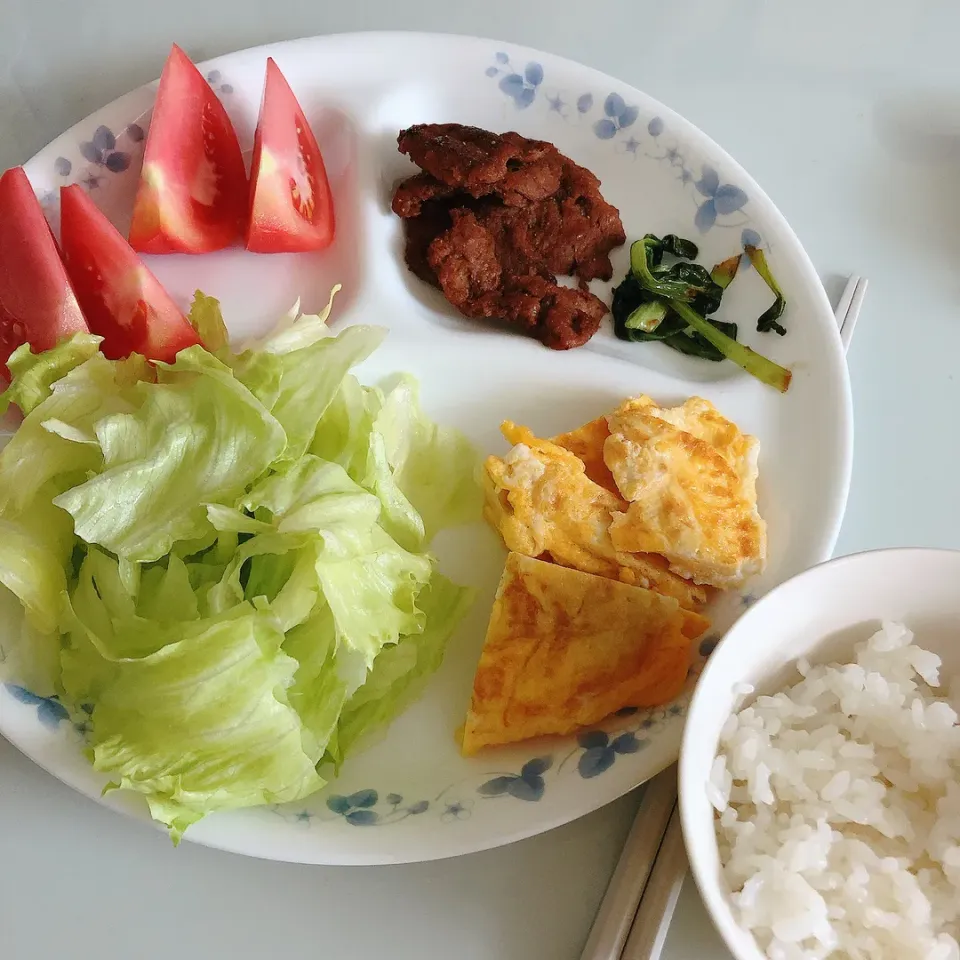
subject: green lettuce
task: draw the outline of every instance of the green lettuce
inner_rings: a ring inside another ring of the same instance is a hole
[[[331,305],[314,317],[293,312],[267,337],[232,350],[217,300],[197,292],[189,316],[205,345],[183,350],[173,363],[149,364],[139,356],[112,362],[97,352],[97,337],[77,336],[40,355],[22,347],[11,358],[12,383],[0,403],[20,406],[25,419],[0,456],[0,607],[16,603],[24,610],[22,628],[8,632],[0,652],[3,676],[45,697],[55,693],[87,730],[90,759],[115,788],[139,793],[176,843],[191,824],[211,812],[302,799],[325,784],[317,769],[354,751],[416,699],[439,664],[473,594],[440,575],[426,548],[439,528],[473,520],[479,508],[475,453],[460,433],[434,425],[421,410],[414,381],[403,377],[388,390],[362,384],[350,371],[368,357],[385,335],[379,328],[356,326],[334,333],[326,326]]]

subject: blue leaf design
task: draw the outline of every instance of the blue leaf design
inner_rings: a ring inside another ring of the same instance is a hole
[[[374,811],[367,809],[353,810],[346,814],[345,818],[350,824],[358,826],[375,825],[379,819],[379,815]]]
[[[229,95],[233,94],[234,90],[233,85],[225,83],[221,85],[219,89],[221,93],[225,95]]]
[[[492,779],[484,783],[478,787],[478,793],[484,796],[491,797],[499,796],[505,793],[512,782],[518,778],[511,775],[504,775]]]
[[[607,747],[595,747],[585,751],[581,756],[578,765],[578,771],[583,778],[587,779],[595,777],[606,771],[614,764],[616,756],[613,750]]]
[[[107,155],[105,162],[107,169],[114,173],[119,173],[124,171],[130,166],[130,157],[126,153],[117,151]]]
[[[508,793],[517,799],[532,802],[540,801],[546,788],[542,777],[537,776],[529,779],[518,778],[511,781],[507,789]]]
[[[55,172],[61,177],[65,177],[69,175],[72,169],[72,164],[70,160],[61,156],[62,157],[57,157],[54,163]]]
[[[541,64],[534,62],[529,62],[525,69],[525,77],[527,82],[533,86],[537,86],[541,84],[543,80],[544,74]]]
[[[515,99],[516,103],[519,108],[524,108],[528,107],[534,102],[536,94],[536,88],[530,87],[525,87]]]
[[[636,106],[629,106],[619,115],[619,124],[621,129],[629,127],[637,120],[639,113],[639,108]]]
[[[485,71],[486,76],[491,77],[497,76],[500,71],[496,66],[489,66]]]
[[[503,77],[499,82],[498,86],[505,94],[515,99],[526,89],[524,79],[520,74],[512,73]]]
[[[401,803],[403,799],[401,795],[394,793],[389,793],[385,799],[386,803],[393,805],[397,805]]]
[[[607,746],[609,741],[609,737],[607,733],[601,730],[594,730],[581,733],[578,737],[578,742],[581,747],[585,749],[598,748],[603,748]]]
[[[114,135],[108,127],[101,125],[96,130],[92,139],[93,144],[100,150],[104,152],[114,149],[116,142]]]
[[[727,215],[735,212],[743,207],[747,203],[748,198],[745,192],[737,186],[730,184],[722,184],[714,194],[714,199],[718,214]]]
[[[762,239],[759,233],[755,230],[748,227],[743,230],[741,234],[741,245],[745,247],[750,246],[759,247],[762,243]]]
[[[82,156],[89,162],[98,164],[102,162],[103,157],[102,152],[93,142],[85,141],[80,143],[79,149]]]
[[[626,109],[626,105],[624,99],[619,94],[611,93],[606,98],[604,104],[604,111],[607,116],[613,118],[619,118]]]
[[[408,812],[412,815],[418,815],[424,813],[429,807],[429,801],[425,800],[420,800],[413,804],[408,808]]]
[[[331,795],[326,802],[327,807],[333,812],[339,815],[344,815],[349,811],[351,806],[350,802],[345,796],[339,795]]]
[[[661,135],[664,129],[664,121],[659,117],[654,117],[649,122],[647,126],[648,133],[655,138]]]
[[[140,142],[145,138],[145,133],[142,127],[135,123],[133,123],[128,125],[125,132],[129,139],[134,142]]]
[[[719,187],[719,176],[716,170],[708,165],[703,165],[702,169],[701,178],[695,185],[697,190],[704,196],[711,198],[715,195]]]
[[[376,805],[378,798],[378,794],[376,790],[370,789],[365,789],[356,792],[348,796],[347,800],[351,807],[362,808],[368,808]]]
[[[610,746],[617,754],[630,754],[638,752],[641,747],[640,742],[632,732],[627,732],[620,735],[613,740]]]
[[[613,138],[617,132],[617,127],[614,121],[607,118],[596,121],[593,128],[597,137],[603,140],[607,140]]]
[[[548,755],[543,757],[535,758],[525,763],[521,769],[521,778],[528,779],[538,776],[550,769],[554,759]]]
[[[715,224],[717,217],[717,210],[713,199],[708,199],[701,204],[698,209],[695,218],[695,225],[700,232],[707,232]]]
[[[500,64],[506,64],[510,61],[508,55],[504,52],[497,52],[495,58]]]
[[[44,699],[21,686],[12,684],[5,684],[6,688],[11,695],[17,700],[25,704],[32,705],[39,705]]]
[[[221,72],[217,69],[210,71],[207,75],[207,81],[211,84],[215,84],[219,82],[221,78]]]
[[[57,728],[60,722],[68,718],[68,713],[65,707],[58,701],[54,699],[45,699],[38,705],[38,718],[42,725],[51,728]]]
[[[580,96],[577,101],[577,111],[582,114],[589,112],[592,108],[593,104],[593,96],[589,92]]]

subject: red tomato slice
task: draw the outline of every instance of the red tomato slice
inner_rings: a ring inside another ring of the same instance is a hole
[[[101,349],[108,358],[117,359],[135,352],[154,360],[172,362],[178,351],[201,342],[195,331],[175,303],[129,245],[78,184],[61,188],[61,245],[65,265],[91,330],[104,338]]]
[[[16,348],[27,341],[35,351],[50,349],[62,338],[88,329],[60,258],[57,246],[32,187],[22,167],[7,170],[0,179],[0,373],[6,374],[6,361]]]
[[[250,191],[250,210],[246,236],[246,249],[260,253],[312,251],[326,248],[333,240],[335,228],[333,200],[320,150],[297,99],[273,59],[268,58],[265,85],[254,145]]]
[[[242,155],[237,135],[223,106],[201,74],[181,49],[174,45],[163,69],[149,129],[129,237],[132,248],[145,253],[200,253],[225,248],[239,238],[246,213],[248,190]]]

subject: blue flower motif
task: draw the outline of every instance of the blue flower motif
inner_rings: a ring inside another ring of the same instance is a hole
[[[309,823],[311,820],[313,815],[310,811],[302,810],[294,814],[294,820],[299,823]]]
[[[612,739],[605,731],[597,730],[583,733],[578,738],[578,743],[584,750],[578,762],[578,771],[584,779],[596,777],[614,765],[617,755],[634,754],[646,746],[646,741],[639,740],[633,732],[625,732]]]
[[[718,217],[731,214],[741,209],[749,201],[746,193],[740,188],[732,184],[721,184],[717,170],[708,165],[703,165],[700,180],[695,183],[696,190],[706,198],[699,206],[695,218],[695,224],[701,232],[707,232],[715,223]]]
[[[61,156],[54,161],[54,166],[56,174],[61,177],[68,177],[72,170],[72,164],[70,160]]]
[[[639,114],[639,109],[635,106],[628,106],[620,95],[616,93],[610,93],[604,103],[604,112],[606,116],[594,124],[594,132],[597,137],[604,140],[611,139],[621,130],[629,127],[635,123]]]
[[[531,62],[526,65],[523,75],[513,72],[503,76],[498,85],[505,94],[513,99],[518,108],[526,108],[535,100],[538,87],[542,84],[544,74],[542,66],[535,62]]]
[[[550,111],[562,114],[566,105],[561,96],[559,95],[555,95],[547,97]]]
[[[404,801],[401,795],[393,793],[387,795],[385,801],[392,808],[382,813],[375,810],[380,798],[378,792],[373,789],[363,789],[347,796],[334,794],[327,798],[326,805],[331,811],[341,817],[348,823],[355,826],[372,826],[396,821],[408,815],[420,815],[429,809],[430,801],[420,800],[404,808],[399,805]]]
[[[520,774],[508,774],[495,777],[480,785],[477,792],[483,797],[498,797],[506,794],[525,801],[534,802],[541,800],[545,790],[545,782],[542,775],[552,766],[553,758],[548,756],[532,759],[522,766]]]
[[[579,113],[584,114],[590,111],[593,106],[593,96],[591,93],[587,93],[580,96],[577,101],[577,109]]]
[[[458,799],[447,802],[445,810],[441,815],[441,822],[451,822],[455,820],[461,820],[468,819],[471,815],[474,802],[472,799]]]
[[[101,125],[95,131],[91,139],[80,143],[79,148],[81,155],[89,162],[102,167],[113,173],[119,173],[124,171],[130,166],[130,157],[127,152],[116,149],[117,145],[116,137],[108,127]],[[99,185],[99,180],[91,175],[88,180],[96,179],[96,183],[87,184],[90,188]],[[58,166],[58,173],[62,169]]]
[[[224,83],[219,88],[219,92],[225,95],[229,95],[233,94],[234,90],[233,85]]]
[[[655,138],[661,135],[664,130],[664,121],[659,117],[654,117],[649,122],[647,126],[648,133]]]
[[[758,597],[748,594],[744,594],[740,599],[741,606],[745,609],[747,609],[754,605],[757,601]]]
[[[211,84],[215,84],[219,82],[221,78],[221,72],[218,70],[211,70],[207,75],[206,80]]]
[[[6,689],[15,699],[24,704],[36,706],[38,718],[41,724],[50,729],[56,729],[62,721],[68,719],[68,713],[65,707],[60,702],[57,697],[42,697],[33,693],[21,686],[13,684],[5,684]]]
[[[327,807],[333,812],[341,816],[349,823],[356,826],[373,825],[379,821],[379,814],[370,808],[374,807],[377,803],[379,798],[377,791],[372,789],[363,789],[348,796],[338,795],[331,795],[327,800]]]

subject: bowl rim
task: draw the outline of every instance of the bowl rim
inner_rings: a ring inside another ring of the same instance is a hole
[[[739,936],[751,934],[737,922],[721,884],[706,874],[701,858],[692,856],[688,840],[698,820],[691,808],[691,797],[696,785],[690,757],[696,720],[706,699],[712,673],[717,669],[715,655],[722,647],[736,643],[739,635],[748,630],[753,620],[774,605],[800,582],[830,576],[837,571],[897,555],[904,561],[945,557],[960,559],[960,549],[936,547],[888,547],[863,550],[833,558],[813,566],[780,583],[761,598],[730,627],[709,657],[696,685],[686,716],[678,765],[678,807],[685,848],[691,873],[707,913],[726,947],[737,960],[766,960],[766,956],[754,942],[748,945],[738,942]]]

